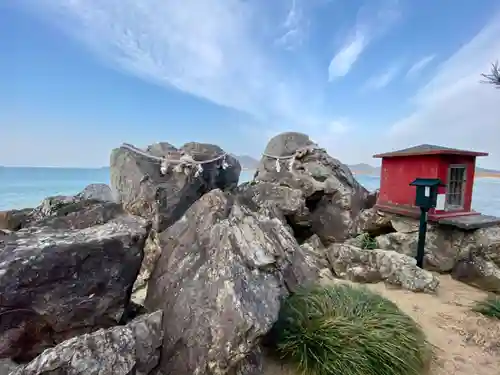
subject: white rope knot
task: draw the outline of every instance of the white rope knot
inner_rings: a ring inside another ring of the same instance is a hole
[[[300,148],[292,154],[291,155],[283,156],[272,155],[265,153],[261,154],[264,156],[276,160],[275,163],[275,167],[278,174],[281,170],[281,166],[280,161],[289,159],[288,166],[288,170],[292,172],[294,164],[297,158],[298,159],[299,159],[303,157],[309,152],[312,150],[309,148]]]
[[[160,171],[161,175],[164,176],[167,174],[168,170],[168,165],[169,167],[168,161],[165,157],[161,162]]]
[[[222,169],[226,170],[229,166],[229,165],[226,160],[226,155],[224,155],[222,161]]]
[[[153,155],[138,148],[130,144],[124,143],[121,147],[137,154],[148,158],[154,162],[160,163],[160,172],[162,176],[167,175],[170,164],[175,165],[172,171],[179,173],[190,174],[192,170],[196,170],[194,176],[198,177],[202,174],[204,170],[202,165],[216,162],[222,159],[222,169],[226,169],[231,166],[228,164],[226,159],[227,155],[225,152],[218,156],[209,160],[197,161],[190,155],[186,154],[184,150],[180,150],[180,159],[169,159],[168,156],[160,157]]]

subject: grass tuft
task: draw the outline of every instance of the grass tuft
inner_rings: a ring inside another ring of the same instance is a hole
[[[482,301],[477,302],[475,306],[473,307],[473,311],[477,312],[489,317],[493,318],[500,319],[500,296],[490,296]]]
[[[377,248],[377,242],[371,235],[367,233],[363,233],[360,237],[361,247],[363,249],[367,249],[372,250]]]
[[[431,353],[423,331],[411,318],[399,310],[395,304],[381,296],[363,288],[358,288],[343,284],[303,289],[290,296],[283,304],[278,321],[271,332],[272,340],[276,350],[281,357],[296,363],[303,374],[323,375],[422,375],[426,369]]]

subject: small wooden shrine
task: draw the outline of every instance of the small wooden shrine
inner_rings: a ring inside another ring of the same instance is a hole
[[[490,216],[482,215],[472,209],[472,198],[476,161],[476,157],[489,155],[484,152],[478,152],[425,144],[401,150],[374,155],[373,157],[382,159],[380,182],[380,191],[376,206],[380,210],[412,217],[419,217],[420,209],[415,206],[415,186],[410,184],[417,178],[428,179],[439,179],[442,185],[438,187],[436,207],[429,210],[428,220],[452,225],[466,229],[473,229],[497,224],[500,219]]]

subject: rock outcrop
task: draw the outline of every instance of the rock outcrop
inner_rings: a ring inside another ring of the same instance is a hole
[[[125,214],[124,210],[119,204],[111,202],[105,202],[97,200],[75,200],[73,203],[67,204],[53,211],[50,215],[44,216],[38,220],[30,222],[29,227],[50,228],[55,230],[72,229],[83,229],[104,224]]]
[[[355,229],[354,225],[356,217],[362,209],[367,208],[371,201],[368,191],[358,183],[347,166],[332,157],[312,142],[307,135],[300,133],[283,133],[270,140],[266,148],[255,177],[256,181],[270,182],[301,191],[308,211],[308,216],[300,215],[300,222],[293,224],[296,236],[305,239],[316,233],[325,244],[343,241],[353,234]]]
[[[24,227],[29,220],[29,214],[34,209],[28,208],[20,210],[16,210],[0,211],[0,229],[5,230],[12,231],[16,231]]]
[[[83,191],[74,196],[53,196],[43,199],[37,207],[18,210],[0,211],[0,229],[15,231],[33,226],[49,226],[54,228],[67,229],[81,229],[95,225],[103,224],[116,217],[124,213],[120,205],[112,203],[111,189],[105,184],[90,184]]]
[[[488,291],[500,293],[500,226],[496,226],[469,231],[465,231],[449,226],[429,223],[426,238],[424,264],[424,268],[444,273],[450,273],[457,279]],[[371,235],[378,249],[397,252],[412,257],[416,256],[418,241],[418,228],[419,224],[417,220],[381,212],[375,209],[370,209],[362,212],[357,219],[356,225],[358,233],[363,232]],[[351,244],[356,244],[356,240],[347,240]]]
[[[99,183],[97,184],[91,184],[84,188],[76,197],[87,200],[95,200],[105,202],[113,202],[114,199],[111,188],[106,184]]]
[[[288,289],[307,282],[309,275],[303,268],[292,268],[293,257],[303,251],[290,232],[277,216],[260,214],[257,207],[249,204],[247,198],[251,187],[247,187],[243,196],[216,190],[207,193],[188,209],[184,216],[160,235],[161,254],[150,278],[145,306],[150,310],[164,309],[163,327],[167,334],[163,344],[161,370],[166,373],[220,374],[236,370],[239,363],[254,352],[259,342],[259,338],[267,333],[277,318],[280,306],[280,299],[288,293]]]
[[[389,284],[396,285],[408,290],[416,292],[435,292],[439,285],[439,280],[431,273],[416,266],[416,259],[394,251],[386,251],[378,249],[369,250],[361,249],[351,245],[345,244],[332,244],[328,249],[328,257],[334,273],[336,277],[356,282],[370,283],[383,281]]]
[[[0,357],[8,357],[24,361],[31,358],[47,346],[51,346],[77,334],[117,324],[124,316],[132,289],[142,261],[144,244],[148,231],[145,219],[129,216],[121,216],[105,224],[79,230],[55,230],[48,227],[32,227],[7,235],[0,243],[0,311],[2,323],[0,327]]]
[[[105,329],[75,337],[45,351],[28,364],[15,368],[9,375],[83,374],[88,375],[106,375],[110,374],[127,375],[147,375],[157,366],[159,359],[159,354],[163,336],[163,332],[161,328],[162,312],[158,311],[135,319],[126,325]]]
[[[233,157],[229,155],[216,161],[203,164],[203,173],[197,174],[195,168],[185,168],[181,171],[175,171],[175,168],[168,168],[165,174],[161,174],[160,161],[155,161],[129,149],[123,147],[112,150],[111,159],[111,187],[115,198],[129,213],[147,218],[153,222],[154,229],[160,232],[176,222],[192,204],[205,193],[216,188],[226,189],[237,185],[241,168],[239,162]],[[182,154],[190,155],[195,161],[207,161],[225,154],[222,149],[214,145],[193,142],[185,144],[179,150],[167,143],[160,143],[149,146],[146,151],[158,157],[166,157],[173,160],[179,160]]]

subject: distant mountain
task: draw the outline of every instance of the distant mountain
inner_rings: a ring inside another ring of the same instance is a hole
[[[380,174],[380,167],[375,167],[365,163],[361,163],[357,164],[349,165],[348,166],[353,173],[368,175],[376,175]]]
[[[365,163],[360,163],[358,164],[348,165],[352,172],[355,173],[365,175],[380,175],[380,167],[375,167]],[[478,167],[476,167],[476,174],[482,176],[496,176],[500,177],[500,170],[487,169]]]
[[[487,169],[478,167],[476,167],[476,172],[485,173],[487,173],[500,174],[500,170]]]
[[[242,168],[243,169],[249,169],[254,170],[252,169],[257,169],[259,162],[259,161],[250,156],[246,155],[231,155],[234,157],[239,161]]]

